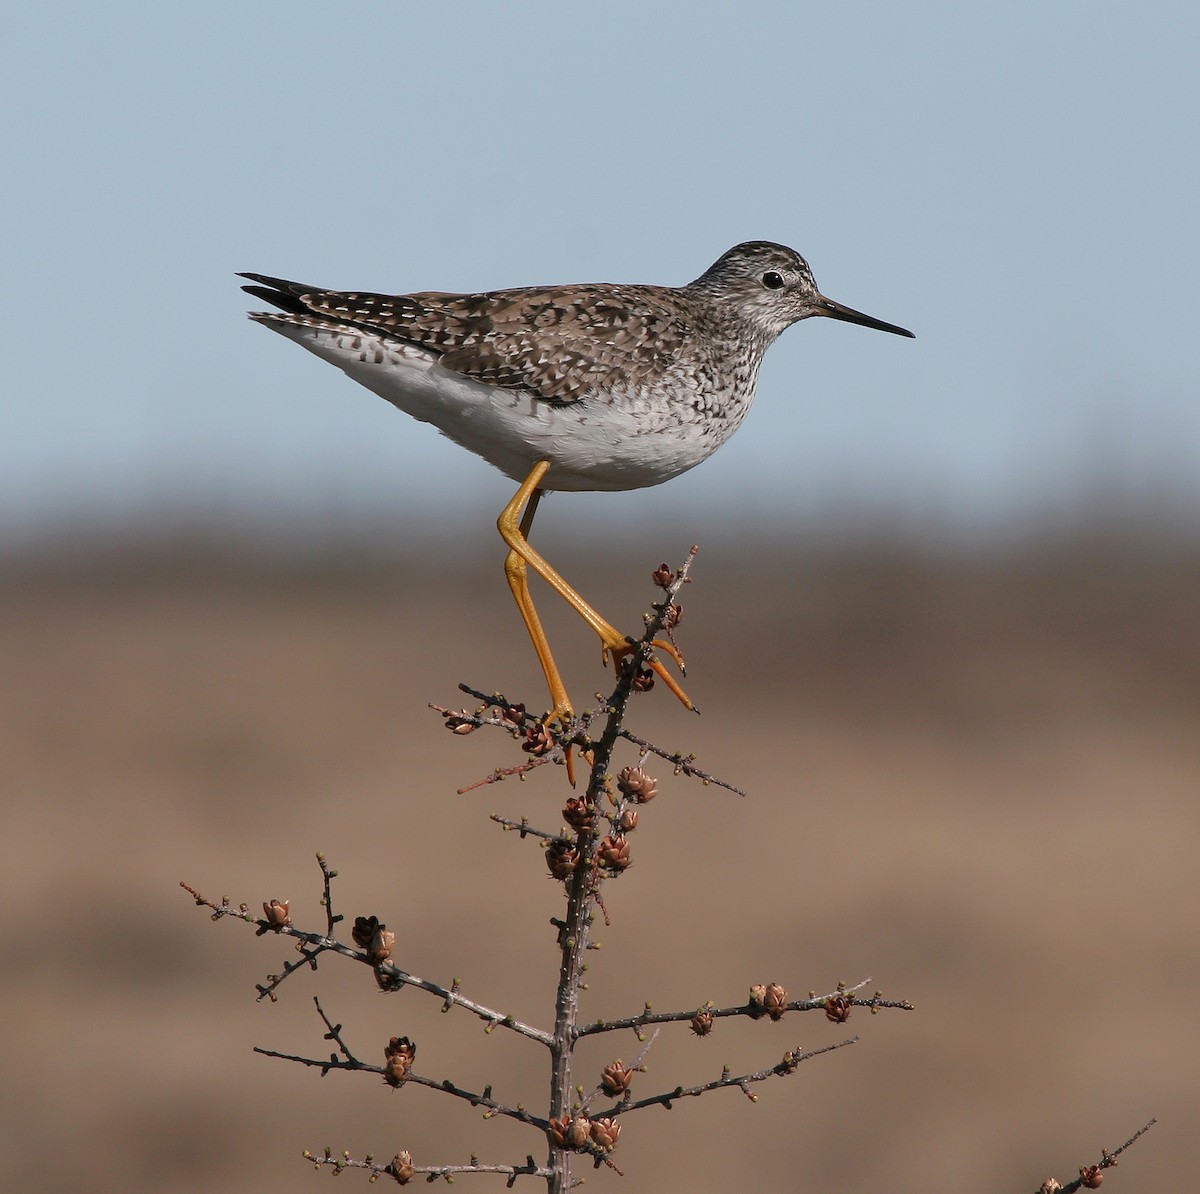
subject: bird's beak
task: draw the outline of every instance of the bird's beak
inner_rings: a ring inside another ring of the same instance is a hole
[[[819,295],[814,303],[814,314],[831,318],[910,338],[915,338],[914,333],[898,326],[880,320]]]

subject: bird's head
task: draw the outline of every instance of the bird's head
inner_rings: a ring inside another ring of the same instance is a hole
[[[687,287],[736,311],[769,339],[773,339],[794,323],[813,316],[824,316],[911,338],[913,333],[828,299],[818,290],[808,262],[791,248],[771,242],[753,241],[740,244],[727,251],[699,278]]]

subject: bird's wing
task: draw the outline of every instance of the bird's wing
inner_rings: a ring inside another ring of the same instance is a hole
[[[353,327],[412,344],[439,356],[439,366],[492,386],[524,390],[547,402],[562,405],[579,401],[598,390],[623,382],[637,384],[643,377],[667,369],[690,330],[679,311],[656,300],[651,288],[612,285],[542,289],[530,288],[474,294],[419,293],[404,295],[327,291],[259,274],[242,274],[258,284],[243,288],[295,317],[311,319],[314,325]]]

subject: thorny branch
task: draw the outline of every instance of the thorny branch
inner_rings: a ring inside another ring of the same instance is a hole
[[[372,1181],[382,1176],[391,1177],[405,1185],[416,1175],[424,1175],[429,1182],[440,1178],[450,1181],[459,1174],[475,1173],[505,1175],[508,1179],[506,1185],[511,1189],[518,1177],[531,1176],[548,1180],[552,1175],[552,1171],[537,1164],[531,1154],[523,1165],[481,1164],[472,1157],[471,1164],[420,1166],[413,1164],[409,1153],[397,1154],[390,1163],[380,1165],[369,1154],[362,1160],[356,1160],[346,1151],[335,1158],[331,1149],[326,1148],[320,1156],[306,1149],[302,1156],[318,1169],[328,1165],[335,1176],[347,1169],[361,1169],[370,1172]]]
[[[299,968],[317,969],[322,954],[336,954],[370,967],[379,988],[389,993],[410,985],[440,998],[445,1012],[458,1006],[485,1022],[487,1032],[502,1026],[548,1048],[552,1066],[547,1118],[495,1100],[490,1083],[480,1093],[412,1072],[417,1047],[405,1037],[392,1037],[384,1051],[386,1065],[374,1065],[357,1057],[317,999],[313,1000],[335,1050],[323,1059],[259,1048],[255,1052],[317,1069],[373,1072],[394,1088],[413,1083],[484,1108],[485,1119],[500,1116],[522,1122],[549,1137],[551,1150],[544,1166],[528,1155],[524,1164],[481,1164],[473,1153],[469,1164],[416,1165],[409,1151],[398,1152],[387,1164],[326,1150],[303,1154],[316,1169],[364,1169],[373,1182],[385,1175],[404,1185],[418,1175],[450,1181],[460,1173],[500,1174],[511,1188],[524,1175],[544,1180],[551,1194],[563,1194],[579,1182],[571,1172],[573,1153],[620,1173],[611,1158],[626,1113],[733,1087],[755,1102],[754,1084],[794,1073],[803,1061],[857,1043],[857,1036],[807,1052],[797,1046],[768,1068],[735,1076],[727,1066],[715,1080],[634,1099],[628,1087],[658,1033],[657,1027],[631,1066],[612,1061],[589,1095],[571,1083],[575,1046],[585,1036],[630,1029],[644,1042],[646,1027],[688,1021],[696,1035],[707,1035],[717,1019],[738,1016],[779,1020],[784,1013],[824,1010],[829,1021],[844,1023],[854,1008],[912,1010],[911,1003],[858,994],[873,980],[792,1001],[779,983],[752,987],[748,1003],[719,1008],[708,1002],[693,1010],[655,1013],[648,1003],[639,1015],[579,1024],[579,1002],[596,911],[609,923],[601,885],[630,865],[625,835],[637,826],[638,806],[654,798],[658,783],[640,768],[649,754],[662,758],[679,774],[744,795],[744,791],[696,766],[694,755],[665,750],[624,728],[631,695],[654,682],[647,663],[661,634],[674,647],[673,629],[682,613],[674,598],[688,581],[697,549],[693,547],[677,572],[662,564],[653,576],[663,595],[646,618],[646,630],[616,664],[616,686],[608,699],[564,725],[527,717],[524,705],[460,684],[460,689],[482,703],[473,711],[434,707],[450,730],[460,734],[491,725],[520,740],[530,759],[518,765],[499,768],[460,792],[524,775],[548,762],[565,763],[576,748],[590,764],[585,792],[568,800],[562,816],[572,829],[539,830],[528,822],[492,814],[498,825],[542,844],[551,874],[562,882],[567,905],[563,917],[551,919],[557,931],[559,970],[553,1031],[543,1030],[463,996],[456,978],[449,988],[407,972],[390,960],[396,936],[374,917],[356,919],[350,946],[334,935],[343,917],[333,911],[332,881],[337,875],[319,854],[326,924],[323,934],[294,927],[287,901],[269,900],[261,918],[224,898],[218,903],[181,884],[216,920],[231,917],[253,925],[258,936],[270,933],[294,938],[299,958],[257,986],[259,999],[275,1000],[278,987]],[[1041,1194],[1098,1186],[1104,1170],[1155,1122],[1151,1122],[1065,1188],[1048,1178]],[[639,766],[610,775],[614,751],[622,739],[640,750]],[[590,1117],[589,1108],[603,1094],[617,1100],[608,1111]],[[601,818],[612,832],[602,837]]]
[[[839,1023],[848,1018],[849,1007],[865,1007],[873,1013],[879,1009],[916,1010],[908,1000],[884,1000],[878,992],[871,997],[863,998],[855,994],[873,981],[869,977],[852,987],[841,985],[833,992],[822,996],[812,994],[806,999],[787,1001],[782,1005],[782,1010],[804,1012],[824,1009],[828,1015],[835,1010]],[[687,1011],[653,1012],[648,1005],[643,1012],[635,1016],[616,1019],[600,1019],[577,1028],[577,1037],[626,1029],[638,1031],[647,1026],[690,1020],[695,1017],[697,1009]],[[723,1018],[741,1016],[760,1017],[764,1014],[761,1007],[752,1000],[745,1004],[721,1008],[706,1004],[700,1009],[713,1020]]]
[[[1118,1165],[1116,1158],[1130,1147],[1158,1121],[1154,1117],[1111,1153],[1106,1149],[1102,1149],[1101,1160],[1091,1165],[1081,1166],[1078,1177],[1063,1187],[1055,1178],[1047,1178],[1042,1184],[1037,1194],[1071,1194],[1083,1188],[1096,1189],[1102,1184],[1104,1170]]]
[[[670,1091],[639,1099],[617,1103],[607,1114],[624,1114],[659,1104],[670,1110],[677,1099],[700,1096],[713,1091],[730,1087],[739,1087],[753,1103],[759,1097],[748,1089],[751,1085],[775,1077],[793,1074],[801,1062],[857,1043],[860,1038],[855,1036],[805,1053],[800,1046],[785,1052],[780,1061],[773,1066],[748,1074],[733,1076],[727,1066],[723,1069],[721,1077],[710,1082],[688,1087],[679,1086]]]
[[[485,1021],[489,1032],[497,1027],[507,1028],[549,1047],[552,1042],[550,1035],[507,1014],[491,1008],[463,995],[456,982],[449,988],[406,971],[389,961],[378,962],[364,949],[355,948],[327,935],[304,931],[288,923],[277,925],[253,915],[245,902],[235,907],[226,896],[219,903],[205,897],[187,883],[180,883],[199,905],[213,909],[213,920],[229,917],[254,925],[259,935],[271,932],[296,938],[303,962],[286,961],[281,974],[269,975],[267,983],[257,985],[258,997],[274,999],[276,990],[292,973],[306,965],[316,970],[316,959],[323,953],[334,953],[368,966],[374,971],[381,986],[390,991],[409,986],[424,990],[444,1000],[444,1011],[457,1006]],[[337,874],[331,870],[326,877],[326,882]]]
[[[746,791],[699,768],[694,765],[695,754],[684,755],[680,752],[669,752],[655,745],[622,727],[619,732],[621,737],[638,746],[645,752],[652,753],[670,763],[677,774],[681,773],[690,777],[699,779],[703,784],[719,786],[740,796],[746,796]]]
[[[674,646],[672,630],[680,612],[675,600],[683,586],[690,582],[690,571],[699,549],[693,545],[679,571],[672,571],[664,563],[655,574],[655,581],[665,591],[661,600],[652,604],[652,613],[646,617],[646,630],[618,666],[617,684],[611,696],[597,707],[580,714],[568,725],[554,729],[544,722],[533,723],[551,740],[524,764],[497,769],[481,779],[458,790],[460,795],[514,776],[522,778],[534,768],[548,762],[563,763],[573,746],[593,754],[587,795],[593,799],[607,778],[607,771],[617,739],[622,738],[671,763],[677,775],[681,773],[743,796],[745,791],[695,766],[695,755],[668,751],[624,730],[623,725],[629,699],[642,678],[656,639],[664,633]],[[433,703],[429,707],[443,716],[446,725],[456,733],[469,733],[484,726],[501,727],[514,738],[525,737],[527,750],[532,744],[528,739],[534,728],[528,721],[523,703],[512,702],[499,693],[485,693],[461,682],[458,689],[482,702],[476,710],[454,710]],[[593,739],[591,725],[604,719],[604,727],[598,739]]]
[[[325,1039],[335,1042],[341,1055],[332,1054],[326,1059],[312,1058],[256,1047],[252,1051],[263,1056],[286,1060],[309,1067],[320,1068],[322,1078],[332,1070],[361,1071],[378,1074],[386,1080],[388,1068],[367,1063],[354,1055],[342,1037],[340,1024],[334,1024],[327,1016],[318,999],[314,997],[316,1008],[327,1028]],[[460,1087],[448,1080],[439,1081],[419,1075],[410,1069],[405,1072],[401,1081],[389,1083],[395,1087],[412,1083],[443,1092],[468,1102],[473,1106],[483,1106],[487,1111],[487,1118],[499,1115],[532,1125],[543,1131],[549,1126],[546,1120],[500,1102],[493,1097],[490,1085],[480,1094]]]

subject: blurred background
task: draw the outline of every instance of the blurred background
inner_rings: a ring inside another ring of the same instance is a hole
[[[554,496],[538,517],[539,544],[603,612],[632,630],[653,597],[650,569],[701,544],[681,633],[698,720],[658,689],[639,700],[633,728],[749,789],[744,800],[661,773],[592,971],[591,1015],[742,1001],[750,983],[781,981],[796,995],[866,978],[918,1012],[850,1020],[863,1041],[760,1090],[758,1105],[728,1092],[628,1121],[619,1151],[627,1189],[1031,1188],[1095,1159],[1157,1114],[1160,1124],[1107,1180],[1118,1190],[1167,1188],[1195,1170],[1200,789],[1200,493],[1195,214],[1198,9],[1185,3],[974,6],[604,5],[161,6],[26,5],[5,20],[0,231],[8,293],[0,371],[0,739],[5,837],[0,1134],[15,1188],[184,1191],[312,1188],[300,1149],[413,1150],[419,1161],[520,1160],[541,1141],[447,1100],[255,1058],[250,1045],[324,1054],[314,992],[363,1056],[378,1061],[389,1035],[415,1037],[420,1072],[538,1106],[543,1059],[412,992],[384,998],[356,967],[293,977],[274,1006],[254,1003],[254,985],[288,956],[283,944],[206,918],[175,885],[251,903],[290,896],[298,924],[320,925],[318,849],[338,867],[341,912],[378,915],[399,933],[403,966],[532,1020],[551,1016],[557,894],[535,845],[503,835],[485,819],[493,809],[554,829],[568,789],[559,770],[460,797],[455,789],[521,757],[502,737],[449,737],[425,702],[460,704],[459,680],[542,706],[542,680],[505,586],[493,523],[511,482],[314,359],[248,322],[234,271],[250,269],[347,289],[464,290],[579,280],[687,282],[740,239],[779,239],[806,254],[825,294],[918,333],[914,343],[820,320],[793,329],[768,354],[756,406],[737,437],[701,469],[644,494]],[[755,1068],[846,1034],[817,1016],[722,1026],[708,1041],[664,1032],[639,1093]],[[577,704],[610,684],[585,627],[546,598],[543,611]],[[585,1052],[585,1065],[639,1052],[633,1037]]]

